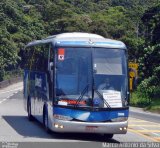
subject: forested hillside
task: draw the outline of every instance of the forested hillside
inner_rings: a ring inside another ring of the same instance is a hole
[[[5,71],[18,69],[21,61],[21,51],[26,43],[38,39],[63,32],[68,32],[72,31],[81,32],[89,32],[99,34],[107,38],[114,38],[125,42],[129,50],[129,60],[137,61],[139,64],[139,76],[140,84],[138,88],[140,92],[143,90],[144,94],[150,97],[160,97],[160,0],[1,0],[0,3],[0,80],[5,79]]]

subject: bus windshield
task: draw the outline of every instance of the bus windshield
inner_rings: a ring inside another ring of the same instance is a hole
[[[78,107],[111,108],[116,108],[123,107],[128,105],[127,93],[128,89],[127,72],[127,66],[125,50],[118,49],[98,48],[71,48],[65,47],[67,48],[58,48],[56,54],[56,59],[55,82],[55,89],[56,91],[54,103],[58,105]]]

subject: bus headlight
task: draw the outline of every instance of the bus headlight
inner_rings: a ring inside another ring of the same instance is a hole
[[[64,127],[65,126],[55,123],[54,126],[55,128],[59,128],[63,129]]]
[[[68,117],[70,116],[66,116],[55,114],[53,115],[55,119],[62,120],[64,120],[69,121],[73,119],[74,118]]]
[[[127,117],[119,117],[117,118],[111,119],[112,122],[120,122],[125,121],[129,118]]]

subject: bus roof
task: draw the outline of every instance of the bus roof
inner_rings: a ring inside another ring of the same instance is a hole
[[[73,32],[71,33],[62,33],[60,34],[47,37],[46,39],[53,38],[61,39],[62,38],[105,38],[101,36],[100,35],[88,33],[78,32]]]
[[[42,43],[55,42],[53,43],[57,46],[70,46],[77,47],[81,46],[86,47],[98,47],[115,48],[121,48],[126,49],[126,47],[124,43],[123,42],[111,39],[103,38],[105,37],[95,34],[87,33],[73,32],[71,33],[63,33],[47,37],[47,38],[41,40],[37,40],[29,43],[27,46],[30,46]]]

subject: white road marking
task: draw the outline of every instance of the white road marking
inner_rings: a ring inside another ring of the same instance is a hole
[[[148,129],[141,127],[140,128],[144,130],[148,130]]]
[[[7,100],[7,98],[3,99],[1,102],[0,100],[0,104]]]
[[[4,99],[1,100],[0,103],[1,104],[8,99],[13,96],[13,95],[18,93],[18,91],[17,91],[12,94],[8,96]],[[15,90],[10,90],[12,91],[1,92],[4,93],[13,91]],[[20,88],[18,89],[14,89],[17,90],[22,90]]]
[[[156,133],[151,133],[157,136],[160,136],[160,134]]]
[[[157,136],[160,136],[160,134],[152,132],[151,133]],[[141,127],[140,128],[144,130],[148,130],[148,129]]]
[[[6,98],[9,98],[13,96],[14,94],[10,95]]]
[[[20,88],[7,91],[0,92],[0,94],[2,94],[14,91],[18,91],[23,89],[23,87]]]

